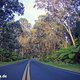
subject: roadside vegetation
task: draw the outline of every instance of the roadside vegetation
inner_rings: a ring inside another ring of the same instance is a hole
[[[4,62],[17,61],[18,60],[25,59],[18,54],[19,53],[14,52],[10,52],[7,50],[3,50],[5,49],[0,48],[0,61],[3,62]]]
[[[80,64],[71,64],[67,63],[67,64],[62,63],[58,63],[46,62],[41,62],[41,63],[51,66],[62,69],[71,71],[75,72],[80,73]]]
[[[44,60],[44,58],[39,61],[41,62],[48,65],[59,68],[71,71],[80,73],[80,63],[79,65],[80,61],[79,58],[78,60],[80,53],[80,46],[75,47],[71,46],[72,47],[64,48],[63,48],[57,51],[51,55],[46,56]]]
[[[11,61],[7,62],[6,61],[2,62],[0,62],[0,66],[3,66],[12,64],[20,62],[26,59],[22,59],[22,60]]]
[[[79,56],[80,58],[79,54],[80,56],[80,46],[75,46],[77,47],[70,46],[72,47],[63,48],[59,50],[56,51],[50,55],[45,56],[45,59],[44,57],[40,60],[47,62],[51,61],[55,63],[65,63],[66,64],[67,63],[76,64],[80,63]]]

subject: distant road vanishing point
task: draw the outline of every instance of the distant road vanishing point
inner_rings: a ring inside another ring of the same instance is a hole
[[[17,63],[4,66],[1,66],[0,69],[0,80],[80,80],[80,74],[78,73],[77,73],[70,71],[57,68],[43,64],[34,60],[25,60]]]

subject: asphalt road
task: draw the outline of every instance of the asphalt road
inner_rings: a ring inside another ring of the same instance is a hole
[[[25,60],[14,64],[8,65],[1,67],[0,68],[0,75],[2,76],[3,75],[7,75],[7,78],[0,78],[0,80],[22,80],[22,77],[26,66],[28,62],[28,60]]]
[[[73,72],[61,69],[53,67],[46,65],[45,65],[34,60],[29,60],[31,61],[26,60],[15,64],[14,64],[1,67],[0,68],[0,75],[4,75],[3,74],[7,75],[7,78],[1,79],[2,80],[22,80],[23,75],[26,69],[25,69],[27,65],[29,62],[29,66],[26,68],[28,68],[30,69],[27,69],[26,76],[25,75],[26,79],[24,80],[80,80],[80,74],[78,73]],[[29,78],[26,77],[28,77],[29,75]]]
[[[32,61],[30,65],[30,73],[31,77],[30,75],[31,79],[29,80],[80,80],[80,74],[78,73],[73,72],[61,69],[60,69],[46,65],[43,64],[35,61]]]

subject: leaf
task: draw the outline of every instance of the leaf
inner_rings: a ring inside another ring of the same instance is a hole
[[[75,55],[76,54],[69,54],[68,58],[69,57],[71,59],[73,59]]]

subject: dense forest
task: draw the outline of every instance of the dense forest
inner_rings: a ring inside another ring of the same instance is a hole
[[[24,5],[17,0],[0,0],[0,60],[1,62],[8,61],[12,61],[22,59],[28,58],[27,59],[35,58],[42,61],[50,61],[56,63],[60,62],[67,63],[80,63],[80,26],[80,1],[78,0],[35,0],[35,2],[34,9],[35,7],[38,9],[42,9],[46,10],[46,15],[40,15],[33,26],[31,26],[31,25],[26,18],[21,18],[20,20],[16,21],[14,19],[14,13],[18,14],[19,15],[23,15],[24,13]]]

